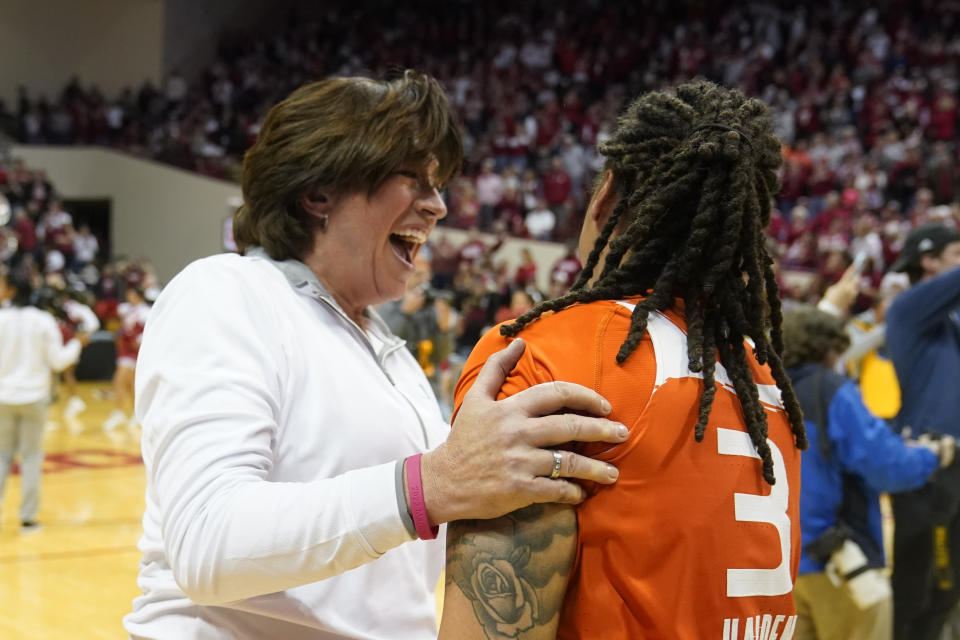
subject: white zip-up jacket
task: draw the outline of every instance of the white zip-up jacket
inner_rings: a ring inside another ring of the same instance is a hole
[[[49,401],[51,390],[51,372],[61,371],[78,361],[82,346],[78,340],[73,339],[64,344],[60,330],[53,316],[47,312],[30,306],[0,308],[0,405],[21,405]]]
[[[436,637],[435,590],[444,560],[444,534],[432,542],[414,540],[401,518],[395,473],[397,461],[441,444],[448,431],[428,382],[411,354],[372,311],[365,333],[345,315],[307,267],[298,261],[273,262],[260,249],[243,256],[228,254],[202,259],[185,268],[163,291],[148,318],[136,370],[136,414],[143,427],[142,450],[148,480],[139,584],[144,592],[123,624],[135,638],[423,639]]]

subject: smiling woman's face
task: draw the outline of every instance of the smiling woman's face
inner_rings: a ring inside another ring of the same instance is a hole
[[[362,314],[362,308],[402,297],[408,278],[413,274],[415,259],[438,221],[446,215],[447,210],[435,183],[437,164],[434,160],[425,171],[405,170],[393,174],[372,193],[354,193],[335,200],[330,208],[328,228],[325,232],[318,232],[318,243],[313,255],[306,260],[318,273],[322,281],[349,315]]]

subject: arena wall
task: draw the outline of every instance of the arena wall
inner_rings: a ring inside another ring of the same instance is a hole
[[[18,86],[27,85],[33,98],[43,95],[53,99],[59,94],[72,76],[77,75],[85,87],[95,83],[108,96],[113,96],[124,86],[138,86],[145,80],[160,82],[162,68],[165,0],[44,0],[40,2],[21,0],[0,0],[0,42],[4,48],[0,60],[0,96],[13,110]]]
[[[206,177],[111,150],[93,147],[61,147],[21,145],[12,147],[12,156],[23,159],[29,167],[45,170],[65,199],[110,199],[112,203],[111,245],[116,255],[145,255],[152,260],[161,279],[167,281],[192,260],[223,251],[222,236],[223,224],[242,197],[239,185]],[[563,255],[564,248],[559,244],[509,238],[495,256],[495,261],[506,261],[512,271],[519,264],[522,248],[529,247],[538,265],[538,285],[546,291],[551,266]],[[457,247],[464,242],[468,232],[441,227],[434,232],[435,240],[446,234]],[[486,242],[493,242],[493,237],[485,236]]]

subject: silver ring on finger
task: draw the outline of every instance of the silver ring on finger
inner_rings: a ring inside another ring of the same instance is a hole
[[[562,454],[557,450],[552,451],[554,462],[552,470],[549,476],[550,479],[554,480],[560,477],[562,462]]]

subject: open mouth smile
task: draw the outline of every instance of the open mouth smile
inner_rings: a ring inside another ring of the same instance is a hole
[[[420,249],[427,240],[428,233],[419,229],[406,229],[391,234],[389,239],[395,255],[407,266],[412,268],[415,259]]]

